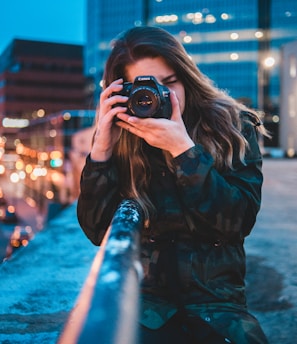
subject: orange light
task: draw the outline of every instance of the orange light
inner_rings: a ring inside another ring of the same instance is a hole
[[[15,211],[15,207],[13,205],[9,205],[7,209],[9,213],[14,213]]]

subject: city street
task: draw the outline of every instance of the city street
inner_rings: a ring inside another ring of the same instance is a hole
[[[39,232],[28,246],[18,251],[12,259],[0,264],[0,343],[11,344],[56,343],[70,312],[75,305],[97,250],[85,237],[77,223],[76,214],[76,204],[74,203],[49,223],[43,231]],[[255,228],[246,241],[247,265],[247,290],[249,309],[259,320],[271,344],[292,344],[296,342],[297,334],[297,266],[296,262],[297,250],[297,190],[297,160],[264,158],[264,173],[263,204]]]
[[[16,225],[30,226],[35,233],[43,227],[46,214],[44,210],[39,209],[39,208],[34,200],[26,195],[25,187],[23,183],[14,184],[5,176],[1,176],[0,179],[1,184],[1,188],[5,196],[6,201],[15,208],[18,220],[17,223],[13,224],[0,223],[0,263],[5,258],[7,246],[9,242],[10,237]]]

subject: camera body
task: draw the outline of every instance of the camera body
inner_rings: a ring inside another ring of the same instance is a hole
[[[127,106],[127,114],[134,116],[141,118],[162,118],[171,119],[172,109],[170,98],[170,92],[168,88],[158,83],[156,79],[152,76],[137,76],[134,81],[134,83],[129,82],[123,83],[123,88],[118,94],[128,97],[128,101],[124,104]],[[121,104],[116,104],[115,106],[123,105]]]

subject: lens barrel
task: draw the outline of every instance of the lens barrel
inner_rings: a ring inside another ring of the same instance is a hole
[[[151,87],[147,86],[139,86],[131,92],[129,99],[127,104],[128,108],[132,114],[142,118],[153,117],[157,113],[159,109],[161,104],[159,95],[157,90]]]

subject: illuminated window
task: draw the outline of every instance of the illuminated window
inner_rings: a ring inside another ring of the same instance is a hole
[[[261,31],[257,31],[256,33],[255,31],[255,37],[259,39],[263,37],[264,35],[265,34]]]
[[[186,35],[183,39],[184,42],[186,43],[190,43],[192,41],[192,37],[188,35]]]
[[[216,18],[211,14],[208,14],[205,18],[205,22],[209,24],[215,23],[216,22]]]
[[[295,78],[297,74],[297,64],[296,57],[294,56],[290,56],[290,67],[289,71],[290,75],[291,78]]]
[[[230,59],[234,61],[238,60],[239,59],[239,55],[236,53],[231,53],[230,55]]]
[[[230,34],[230,38],[233,40],[237,40],[239,37],[238,33],[234,32]]]
[[[223,13],[222,12],[221,17],[223,20],[228,20],[229,19],[229,15],[227,13]]]

